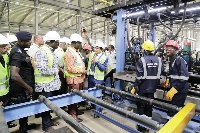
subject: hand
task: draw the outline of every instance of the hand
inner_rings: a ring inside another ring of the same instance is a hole
[[[177,93],[179,92],[173,87],[166,93],[166,98],[168,101],[172,101],[173,96]]]
[[[135,94],[136,92],[135,88],[133,87],[130,92],[132,93],[130,94]]]
[[[27,89],[30,95],[31,94],[33,93],[33,89],[34,88],[30,87]]]
[[[98,60],[95,56],[95,58],[94,57],[93,61],[95,64]]]
[[[87,72],[87,70],[83,70],[82,74],[86,74]]]
[[[1,100],[0,102],[0,106],[3,106],[3,102]]]
[[[63,68],[59,67],[59,72],[60,70],[63,74],[64,72]]]

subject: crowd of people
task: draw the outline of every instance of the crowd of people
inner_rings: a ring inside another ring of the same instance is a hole
[[[62,39],[56,31],[48,31],[45,36],[39,35],[32,36],[32,34],[26,31],[20,31],[13,35],[12,35],[7,38],[0,33],[0,69],[1,73],[0,78],[0,102],[2,102],[3,106],[8,106],[12,104],[17,104],[37,99],[38,95],[42,95],[48,98],[49,97],[70,92],[72,88],[75,89],[80,90],[84,88],[84,81],[88,81],[88,87],[91,88],[95,87],[95,84],[104,84],[105,75],[112,75],[116,66],[114,46],[109,44],[108,51],[105,51],[105,44],[102,42],[98,42],[91,46],[91,43],[84,43],[81,34],[74,33],[69,38],[63,37]],[[42,123],[42,129],[46,132],[50,132],[54,130],[52,126],[53,124],[51,117],[50,110],[45,112],[41,113]],[[27,130],[34,128],[34,126],[28,124],[28,117],[19,119],[19,133],[27,133]],[[70,104],[67,111],[78,123],[83,120],[77,117],[77,104]],[[16,125],[10,122],[9,122],[10,128]],[[89,40],[87,33],[85,31],[83,34]]]

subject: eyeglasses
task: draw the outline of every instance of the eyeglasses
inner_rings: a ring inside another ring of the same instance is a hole
[[[172,51],[176,49],[174,49],[165,49],[165,51]]]

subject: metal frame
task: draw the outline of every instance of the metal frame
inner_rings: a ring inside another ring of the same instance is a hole
[[[4,108],[4,114],[7,122],[19,119],[25,117],[29,116],[43,112],[50,110],[45,104],[40,102],[37,100],[29,102],[14,105],[8,106]],[[61,95],[48,98],[55,104],[60,107],[61,107],[75,103],[77,103],[85,100],[81,97],[77,95],[68,93],[68,94]],[[102,93],[101,94],[101,89],[91,88],[93,89],[84,90],[84,92],[95,97],[101,97]]]

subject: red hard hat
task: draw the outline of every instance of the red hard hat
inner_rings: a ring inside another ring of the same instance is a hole
[[[92,50],[91,46],[89,44],[85,44],[84,46],[83,44],[83,49],[86,50]]]
[[[179,49],[179,45],[178,42],[177,42],[173,40],[169,40],[166,44],[165,47],[170,46],[172,46],[176,48],[177,49]]]

